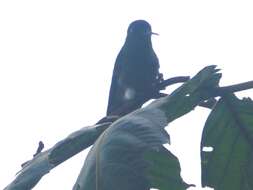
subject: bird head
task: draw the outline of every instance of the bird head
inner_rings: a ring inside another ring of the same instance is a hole
[[[151,27],[151,26],[147,21],[143,20],[137,20],[133,22],[129,25],[127,33],[128,37],[142,38],[151,38],[151,34],[158,35],[157,33],[153,33]]]

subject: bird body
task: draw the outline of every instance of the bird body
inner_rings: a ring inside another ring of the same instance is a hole
[[[138,20],[131,23],[128,29],[126,40],[117,57],[114,68],[113,73],[110,91],[108,104],[107,111],[107,115],[123,115],[132,111],[142,106],[142,105],[146,100],[146,96],[152,92],[154,88],[154,85],[158,83],[161,79],[161,75],[159,72],[159,62],[157,57],[152,47],[151,38],[152,32],[151,27],[149,23],[143,20]]]

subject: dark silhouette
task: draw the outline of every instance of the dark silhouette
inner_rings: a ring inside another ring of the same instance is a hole
[[[35,154],[32,156],[34,157],[40,153],[41,153],[41,152],[44,148],[44,143],[41,141],[39,141],[39,144]]]
[[[41,153],[44,148],[44,143],[41,141],[39,141],[38,147],[35,154],[32,156],[35,157],[40,153]],[[26,165],[32,160],[29,160],[21,164],[21,166],[22,168],[26,166],[24,165]],[[19,173],[18,171],[17,175]]]
[[[152,47],[151,37],[153,33],[151,29],[151,25],[147,22],[143,20],[137,20],[132,22],[128,28],[126,40],[117,57],[113,73],[110,91],[108,104],[107,111],[107,116],[112,115],[117,115],[121,116],[131,112],[136,109],[141,107],[146,101],[153,98],[157,98],[162,96],[157,86],[163,79],[162,75],[159,71],[159,62],[157,57]]]

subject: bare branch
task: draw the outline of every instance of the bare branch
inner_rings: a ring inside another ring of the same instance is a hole
[[[228,93],[232,93],[241,91],[251,89],[253,88],[253,81],[249,81],[247,82],[241,83],[233,85],[221,87],[218,87],[214,89],[214,95],[217,96],[221,96]]]
[[[253,81],[249,81],[247,82],[240,83],[238,84],[232,85],[221,87],[217,87],[212,90],[212,96],[213,98],[209,99],[200,103],[199,106],[207,108],[212,109],[214,105],[215,105],[217,101],[214,98],[215,97],[219,96],[223,96],[229,93],[240,92],[238,91],[248,90],[253,88]]]
[[[180,77],[175,77],[164,80],[157,85],[157,89],[162,90],[168,86],[178,83],[182,83],[187,81],[191,78],[188,76],[178,76]]]

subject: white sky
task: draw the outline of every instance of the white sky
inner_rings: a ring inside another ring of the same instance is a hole
[[[0,189],[4,187],[9,183],[20,168],[20,164],[30,159],[36,150],[38,141],[42,139],[47,149],[70,133],[84,126],[91,125],[105,115],[112,71],[116,56],[124,42],[127,28],[130,22],[137,19],[144,19],[150,22],[154,31],[161,35],[153,37],[153,46],[160,60],[161,70],[166,78],[182,75],[193,75],[205,66],[212,64],[218,65],[222,70],[223,76],[221,84],[226,85],[252,80],[253,46],[253,1],[199,0],[157,1],[126,1],[112,0],[74,1],[58,0],[31,1],[4,0],[0,2],[0,148],[1,152],[0,171]],[[194,183],[198,186],[189,190],[200,190],[199,146],[201,131],[208,113],[206,109],[196,107],[195,111],[172,123],[167,127],[171,135],[172,149],[181,162],[182,174],[185,181],[189,183]],[[82,152],[58,167],[45,176],[34,189],[38,190],[53,189],[71,189],[83,164],[86,152]],[[249,90],[239,94],[253,97],[253,90]]]

